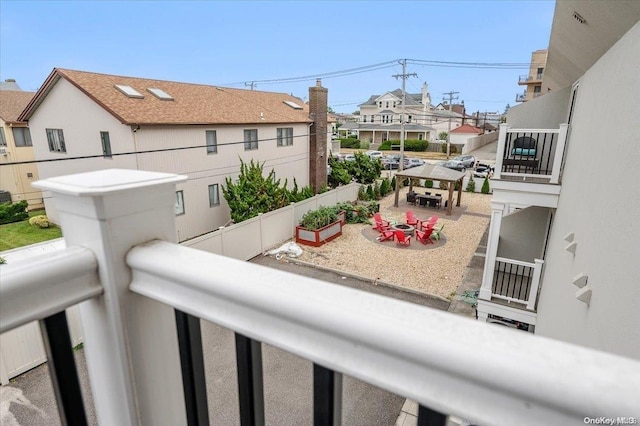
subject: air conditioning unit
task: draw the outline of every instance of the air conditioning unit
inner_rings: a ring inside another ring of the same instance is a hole
[[[6,155],[8,154],[7,147],[2,146],[1,148],[0,146],[0,155]]]

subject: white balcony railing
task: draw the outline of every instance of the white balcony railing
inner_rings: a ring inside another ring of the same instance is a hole
[[[347,374],[420,403],[419,415],[443,425],[448,413],[482,424],[581,424],[586,417],[638,415],[637,391],[640,387],[640,362],[634,360],[486,324],[439,311],[173,244],[175,184],[185,180],[179,176],[146,172],[111,170],[39,181],[37,187],[54,193],[68,248],[61,256],[45,255],[22,264],[3,265],[0,287],[0,323],[2,332],[37,318],[49,325],[53,313],[79,302],[85,337],[85,352],[97,418],[101,425],[171,425],[208,423],[198,319],[216,322],[236,332],[241,424],[264,424],[261,372],[260,341],[314,361],[319,373],[337,378],[327,386],[314,382],[314,411],[317,424],[339,424],[339,374]],[[67,381],[57,387],[62,417],[82,415],[74,407],[83,406],[76,388]],[[74,369],[70,347],[67,354],[55,355],[52,364]],[[65,347],[55,341],[56,333],[48,333],[54,347]],[[69,386],[76,400],[67,406]],[[335,401],[336,405],[322,406],[323,401]],[[41,297],[31,293],[37,287]]]
[[[507,124],[501,124],[499,134],[494,179],[525,180],[556,184],[560,183],[560,175],[567,134],[568,125],[564,124],[560,125],[559,129],[510,129]]]
[[[495,268],[493,274],[491,294],[492,298],[504,300],[509,303],[513,303],[525,305],[527,310],[533,311],[535,309],[541,274],[544,261],[536,259],[534,263],[521,261],[499,257],[496,257]]]

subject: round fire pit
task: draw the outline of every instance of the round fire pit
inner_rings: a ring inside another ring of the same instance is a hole
[[[412,236],[414,235],[415,227],[411,225],[409,225],[405,223],[397,223],[399,224],[394,224],[390,226],[391,229],[395,231],[396,230],[400,230],[404,232],[406,236]]]

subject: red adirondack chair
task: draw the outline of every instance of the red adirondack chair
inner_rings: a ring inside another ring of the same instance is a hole
[[[410,210],[406,210],[406,223],[409,225],[413,226],[417,229],[420,229],[423,221],[415,217],[414,213]]]
[[[415,230],[415,235],[417,240],[426,245],[427,244],[433,244],[433,242],[430,237],[434,230],[431,226],[431,228],[427,227],[425,231],[422,231],[418,229]]]
[[[395,233],[396,240],[397,244],[408,245],[410,245],[411,236],[409,235],[410,236],[405,235],[404,231],[400,230],[396,230]]]
[[[438,220],[439,219],[437,215],[433,215],[427,220],[429,221],[422,221],[421,227],[426,230],[427,229],[433,229]]]
[[[381,235],[376,238],[377,241],[381,242],[389,240],[393,241],[395,236],[395,231],[389,230],[382,230],[380,234]]]
[[[374,216],[374,220],[375,226],[372,228],[381,232],[385,230],[389,230],[390,228],[390,222],[388,221],[383,219],[379,213],[375,213]]]

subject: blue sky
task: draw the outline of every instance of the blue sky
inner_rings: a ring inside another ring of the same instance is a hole
[[[225,1],[161,2],[141,1],[136,2],[100,1],[35,2],[4,0],[0,2],[0,79],[15,78],[23,90],[36,91],[54,67],[129,76],[245,88],[244,82],[257,81],[256,90],[292,93],[303,98],[308,96],[308,87],[315,84],[314,80],[272,84],[260,81],[315,75],[356,68],[405,58],[434,61],[501,63],[530,63],[531,51],[547,48],[555,3],[551,1],[343,1],[229,2]],[[423,82],[428,82],[434,104],[442,102],[444,92],[457,91],[469,111],[502,111],[507,103],[514,105],[515,95],[524,89],[517,85],[518,75],[529,73],[527,67],[516,69],[484,69],[438,67],[410,64],[406,70],[419,76],[407,79],[407,92],[418,93]],[[403,71],[397,62],[387,68],[332,78],[323,78],[323,85],[329,89],[329,104],[338,112],[352,112],[372,94],[381,94],[401,87],[401,81],[391,77]]]

